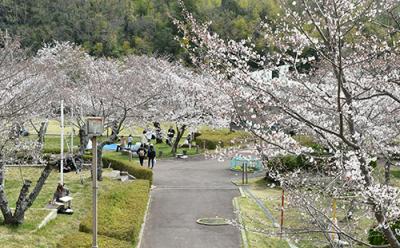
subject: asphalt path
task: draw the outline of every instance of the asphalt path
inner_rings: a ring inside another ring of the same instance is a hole
[[[235,219],[232,201],[233,198],[240,195],[238,189],[231,183],[231,179],[238,176],[228,169],[228,165],[214,160],[170,160],[168,161],[158,161],[154,169],[154,186],[151,193],[151,200],[149,212],[147,216],[144,232],[141,243],[141,248],[239,248],[241,245],[239,229],[230,225],[224,226],[206,226],[197,224],[196,219],[210,217],[221,217],[229,219]]]

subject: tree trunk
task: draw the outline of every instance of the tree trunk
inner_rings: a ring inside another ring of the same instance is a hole
[[[176,125],[177,129],[177,136],[173,144],[171,153],[174,155],[172,156],[176,156],[177,151],[179,143],[185,131],[186,127],[186,125],[182,125],[180,128],[178,125]]]
[[[373,205],[374,213],[375,217],[379,224],[383,224],[381,229],[384,235],[384,236],[389,243],[391,247],[396,248],[400,248],[400,244],[390,227],[389,228],[385,228],[387,222],[381,209],[377,208],[377,207],[374,203]],[[361,158],[360,159],[360,164],[361,162],[360,168],[365,180],[365,187],[372,185],[372,179],[370,173],[369,175],[369,170],[366,163],[365,159]],[[371,202],[374,202],[374,199],[371,199]]]
[[[388,228],[382,227],[381,229],[383,233],[385,238],[388,242],[392,248],[400,248],[400,243],[393,232],[389,226]],[[385,218],[381,210],[379,210],[375,209],[375,216],[379,224],[380,223],[385,223]],[[382,225],[385,226],[387,225]]]
[[[30,187],[32,183],[30,180],[25,180],[22,187],[20,191],[20,194],[16,203],[16,207],[13,218],[13,223],[8,223],[11,224],[18,224],[16,225],[22,224],[24,220],[24,216],[25,212],[27,209],[27,195]]]
[[[79,149],[78,156],[82,157],[84,154],[89,141],[89,137],[88,137],[86,128],[86,124],[84,124],[80,127],[79,132],[80,145]]]
[[[4,191],[3,186],[0,185],[0,208],[2,212],[4,219],[4,223],[10,225],[21,225],[24,221],[25,212],[31,207],[33,203],[39,194],[43,186],[51,172],[56,163],[51,163],[49,162],[46,166],[37,182],[33,191],[28,196],[28,192],[32,182],[28,180],[25,180],[20,192],[16,205],[14,216],[11,211]]]
[[[0,185],[0,209],[4,218],[4,223],[7,224],[11,224],[13,217],[11,210],[9,207],[8,201],[5,193],[3,185]]]
[[[118,139],[119,129],[120,131],[120,126],[117,121],[113,121],[112,126],[112,132],[111,134],[106,141],[101,142],[97,147],[97,162],[98,180],[102,180],[102,172],[103,164],[102,160],[103,150],[104,146],[107,145],[115,143]]]
[[[40,128],[38,132],[38,140],[39,144],[43,145],[45,141],[45,135],[47,131],[48,124],[48,120],[44,120],[46,121],[41,122]]]
[[[54,167],[55,168],[57,163],[55,162],[48,162],[46,166],[42,172],[33,190],[30,194],[27,200],[27,208],[31,207],[33,203],[39,194],[42,189],[43,186],[51,173]]]
[[[3,162],[2,161],[1,156],[0,159],[0,186],[3,186],[4,185],[5,177],[5,166]]]
[[[385,182],[384,181],[385,185],[389,185],[390,181],[390,177],[391,163],[388,161],[385,162],[385,167],[383,168],[385,168],[384,172]]]

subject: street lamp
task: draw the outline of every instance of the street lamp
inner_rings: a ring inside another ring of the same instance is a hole
[[[97,178],[97,149],[96,136],[102,136],[104,130],[103,119],[100,117],[87,117],[87,132],[88,136],[92,138],[92,177],[93,211],[93,220],[92,225],[93,231],[92,248],[98,248],[97,237],[97,193],[98,189]]]

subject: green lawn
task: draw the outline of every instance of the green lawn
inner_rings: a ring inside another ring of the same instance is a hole
[[[60,152],[60,136],[51,135],[47,135],[45,138],[44,152],[47,153],[52,153],[56,154]],[[162,158],[168,157],[172,157],[171,148],[170,146],[164,143],[160,144],[156,144],[154,143],[157,153],[158,157],[161,150],[162,154]],[[178,153],[182,153],[186,151],[188,155],[194,155],[198,154],[194,145],[191,149],[187,148],[178,148]],[[76,151],[79,145],[79,137],[75,137],[74,140],[74,150]],[[70,142],[70,139],[65,139],[64,148],[64,152],[68,152],[68,146],[71,144],[65,142]],[[136,137],[133,142],[137,142],[139,141]],[[105,138],[106,137],[102,137],[100,140]],[[199,152],[201,152],[201,149],[199,149]]]
[[[249,243],[249,247],[254,248],[273,248],[288,247],[287,242],[279,239],[280,230],[279,227],[273,225],[271,221],[267,218],[258,205],[249,197],[239,197],[238,200],[243,221],[246,227],[246,232]],[[251,179],[249,189],[256,198],[260,199],[269,210],[276,221],[280,224],[281,204],[281,196],[282,192],[280,188],[272,188],[268,187],[263,179]],[[290,204],[290,196],[286,195],[286,205],[284,215],[284,221],[283,228],[284,232],[292,232],[296,230],[304,230],[312,227],[313,220],[307,216],[299,215],[300,211],[292,204]],[[322,234],[307,234],[283,235],[289,238],[297,247],[308,248],[312,248],[323,247],[326,243]],[[359,220],[359,224],[354,228],[350,232],[366,241],[367,237],[363,230],[372,226],[374,222],[365,217],[365,210],[356,210],[354,214],[355,218]],[[348,203],[338,200],[337,203],[337,215],[339,220],[343,219],[344,213],[341,206]],[[331,204],[331,200],[327,200],[323,203],[326,209],[330,209]],[[347,226],[347,223],[339,222],[342,227]]]
[[[217,144],[221,144],[225,146],[235,145],[239,145],[246,142],[246,138],[250,138],[250,135],[243,131],[229,132],[229,129],[225,128],[212,129],[211,127],[203,126],[199,128],[200,133],[198,145],[203,149],[204,140]],[[48,127],[47,134],[45,138],[44,153],[60,153],[60,124],[58,120],[50,120]],[[134,142],[140,142],[140,138],[144,127],[133,126],[131,127],[125,127],[121,132],[120,136],[127,136],[131,133],[134,137]],[[71,145],[71,134],[72,128],[66,121],[64,140],[64,150],[66,153]],[[153,143],[156,147],[157,152],[162,150],[163,156],[161,157],[171,157],[171,147],[164,143],[160,144],[156,144],[154,139]],[[192,149],[184,148],[179,148],[177,153],[182,153],[185,149],[188,155],[196,155],[195,143],[194,141]],[[31,134],[28,138],[32,139],[36,139],[36,133],[29,124],[25,127],[28,128]],[[73,139],[73,145],[75,150],[79,147],[79,136],[75,135]],[[172,123],[161,123],[161,126],[164,131],[168,129],[171,125],[175,127]],[[104,135],[97,140],[101,141],[107,138],[107,132],[104,132]],[[183,144],[188,132],[187,130],[179,144]],[[77,134],[77,131],[75,127],[75,134]]]
[[[65,173],[65,183],[69,188],[74,198],[72,206],[75,211],[73,215],[69,216],[63,215],[58,215],[57,219],[52,221],[42,229],[35,230],[37,225],[42,221],[43,216],[38,216],[31,214],[27,214],[25,223],[18,228],[0,225],[0,243],[6,247],[12,248],[27,247],[56,247],[57,241],[67,232],[74,230],[78,230],[80,219],[86,214],[90,204],[90,193],[91,191],[89,179],[90,172],[83,172],[82,175],[85,179],[85,184],[81,186],[79,175],[72,173]],[[12,207],[15,207],[15,203],[22,183],[21,177],[36,182],[41,172],[40,168],[22,168],[22,175],[18,168],[7,168],[5,185],[7,196]],[[59,181],[59,175],[57,171],[53,171],[38,197],[31,208],[30,212],[36,212],[36,209],[45,207],[48,201],[52,199],[53,194]]]
[[[1,247],[13,248],[30,247],[34,248],[47,247],[57,247],[57,243],[61,241],[65,235],[78,232],[80,223],[88,215],[91,204],[91,184],[89,171],[84,171],[81,175],[84,179],[84,184],[80,184],[80,175],[73,172],[64,174],[65,178],[65,183],[70,190],[73,198],[72,205],[74,211],[74,215],[58,215],[56,219],[51,222],[41,229],[36,229],[39,224],[47,214],[47,211],[42,210],[51,199],[59,181],[59,172],[53,171],[34,204],[31,209],[27,211],[25,223],[20,226],[16,227],[5,226],[0,224],[0,239]],[[22,178],[31,180],[35,183],[41,172],[41,168],[22,168],[21,172],[18,168],[7,168],[6,173],[6,177],[5,188],[11,207],[15,207],[15,203],[22,183]],[[108,192],[112,192],[114,187],[121,187],[120,183],[106,178],[99,183],[100,196]],[[143,213],[140,213],[141,217],[137,217],[143,219]],[[90,242],[90,234],[86,237]],[[114,243],[123,242],[121,241],[115,241]],[[0,214],[0,223],[2,218]],[[71,246],[62,246],[66,248]],[[103,242],[107,243],[108,239]]]

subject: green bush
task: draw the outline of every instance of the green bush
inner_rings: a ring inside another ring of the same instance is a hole
[[[370,161],[369,166],[370,166],[374,168],[378,167],[377,166],[377,160],[373,161]]]
[[[87,233],[77,232],[76,233],[72,233],[65,236],[61,239],[57,245],[57,248],[91,248],[92,246],[92,235]],[[114,247],[123,248],[131,248],[132,244],[128,242],[115,239],[104,236],[99,235],[98,238],[98,243],[99,247],[110,248],[116,248]]]
[[[138,179],[144,179],[150,181],[150,184],[152,184],[153,172],[151,169],[145,168],[139,165],[135,162],[133,161],[129,161],[121,160],[105,155],[104,154],[102,159],[104,166],[106,166],[110,165],[110,167],[116,170],[125,171],[134,176]]]
[[[117,155],[109,154],[105,153],[102,158],[103,164],[104,167],[108,167],[110,165],[111,168],[116,169],[114,170],[126,171],[130,174],[139,179],[149,180],[151,185],[152,183],[153,175],[153,171],[150,169],[140,166],[137,162],[133,161],[129,161],[128,158],[119,154]],[[83,160],[90,160],[92,159],[91,155],[85,155]]]
[[[99,197],[98,214],[98,234],[120,240],[127,241],[133,244],[137,243],[138,237],[146,210],[149,197],[150,185],[147,180],[137,180],[131,183],[121,182],[115,182],[109,190],[104,188]],[[89,213],[82,221],[79,227],[79,231],[89,233],[92,231],[92,219],[91,210]]]
[[[370,229],[368,233],[368,240],[371,245],[384,245],[388,244],[383,234],[380,230]],[[396,233],[395,231],[396,229],[400,230],[400,219],[399,219],[390,226],[394,233]],[[396,235],[397,240],[399,240],[400,242],[400,236],[398,235]]]
[[[286,156],[281,156],[275,157],[271,159],[267,162],[268,167],[276,169],[282,171],[293,171],[300,168],[305,169],[309,167],[309,164],[307,160],[304,156],[298,155],[300,156],[292,155],[284,155]]]

